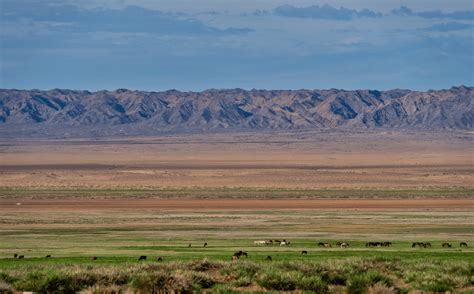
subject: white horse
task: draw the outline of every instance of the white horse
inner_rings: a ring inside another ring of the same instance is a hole
[[[267,245],[267,242],[265,241],[254,241],[254,245],[257,246],[263,246]]]
[[[288,241],[281,241],[280,244],[280,246],[289,246],[290,244],[290,242]]]

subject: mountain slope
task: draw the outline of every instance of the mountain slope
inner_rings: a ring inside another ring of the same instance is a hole
[[[0,129],[43,129],[61,133],[75,128],[109,130],[135,130],[145,134],[150,133],[173,132],[184,131],[197,132],[219,130],[251,130],[272,129],[277,130],[331,128],[394,128],[443,129],[472,129],[474,125],[474,88],[461,86],[445,90],[422,92],[403,90],[380,91],[370,90],[347,91],[334,89],[326,90],[252,90],[248,91],[239,89],[219,90],[209,90],[201,92],[182,92],[174,90],[163,92],[149,92],[124,90],[92,92],[54,89],[49,91],[29,90],[0,90]]]

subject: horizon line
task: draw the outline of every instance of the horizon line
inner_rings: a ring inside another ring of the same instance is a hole
[[[246,88],[242,88],[238,87],[234,88],[209,88],[202,90],[181,90],[174,88],[163,90],[144,90],[128,88],[102,89],[94,90],[84,89],[62,88],[51,88],[47,89],[31,88],[1,88],[0,86],[0,91],[43,91],[45,92],[57,90],[80,91],[93,93],[104,92],[115,92],[119,91],[140,92],[155,92],[155,93],[176,91],[183,93],[198,93],[214,91],[239,90],[248,92],[253,91],[313,91],[318,90],[327,91],[331,90],[346,91],[359,91],[363,90],[385,92],[399,90],[405,90],[413,92],[423,92],[438,91],[447,90],[455,88],[473,88],[474,86],[469,86],[462,84],[458,85],[454,85],[448,88],[444,87],[444,88],[422,90],[418,90],[406,88],[392,88],[384,90],[365,88],[355,88],[351,89],[337,88],[301,88],[283,89],[259,88],[261,89],[253,88],[250,89]]]

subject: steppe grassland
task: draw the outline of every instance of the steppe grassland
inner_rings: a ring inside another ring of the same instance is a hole
[[[381,288],[391,292],[413,289],[433,290],[472,289],[470,278],[474,270],[473,231],[471,209],[401,210],[340,209],[320,210],[243,210],[239,211],[199,210],[118,210],[96,209],[92,211],[74,210],[59,212],[49,209],[35,211],[16,209],[2,215],[0,270],[5,289],[42,290],[60,285],[65,289],[106,292],[135,289],[146,293],[156,289],[187,291],[199,291],[209,289],[213,292],[288,290],[311,290],[317,293],[349,291],[366,291]],[[290,239],[290,247],[270,246],[253,246],[253,240]],[[391,241],[394,246],[386,248],[365,248],[365,241]],[[231,254],[240,250],[248,252],[249,257],[230,263]],[[412,241],[431,241],[433,248],[411,248]],[[335,244],[337,239],[349,242],[350,248],[338,248]],[[317,242],[331,242],[333,248],[319,248]],[[26,256],[24,260],[12,259],[13,252]],[[469,242],[470,248],[459,248],[459,241]],[[448,240],[454,247],[446,249],[440,246]],[[136,261],[140,255],[147,255],[148,261]],[[157,257],[162,257],[165,262],[157,262]],[[304,250],[308,251],[307,256],[300,253]],[[95,261],[91,260],[92,255],[99,258]],[[270,255],[274,261],[265,260]],[[312,277],[311,282],[303,277]]]

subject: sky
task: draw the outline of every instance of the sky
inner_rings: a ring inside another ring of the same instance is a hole
[[[111,90],[121,88],[154,91],[173,89],[188,91],[199,91],[212,88],[275,89],[374,89],[383,90],[401,88],[416,90],[440,89],[460,85],[474,86],[474,1],[468,0],[299,0],[126,0],[0,0],[0,88],[33,89],[61,88],[91,90]]]

